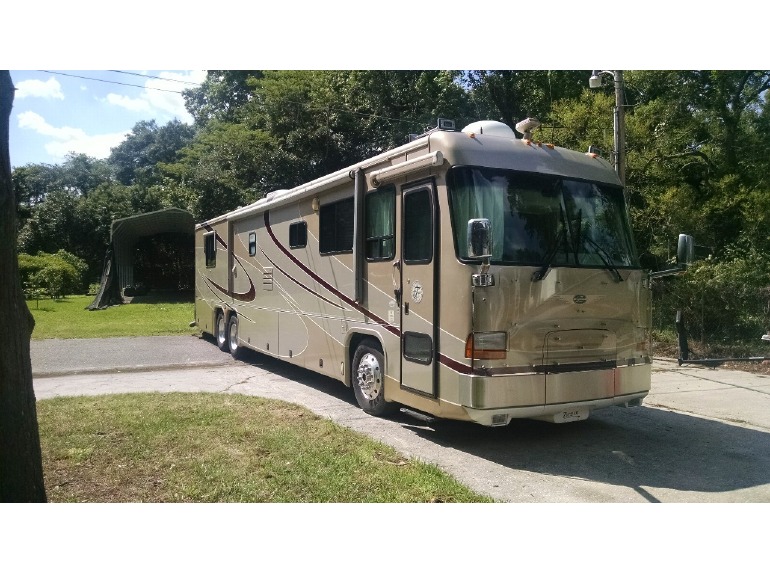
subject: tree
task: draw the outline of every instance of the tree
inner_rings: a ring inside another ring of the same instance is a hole
[[[14,89],[9,71],[0,71],[0,276],[4,277],[0,284],[0,313],[7,327],[0,350],[0,502],[46,502],[46,497],[30,355],[30,337],[35,323],[24,299],[19,277],[16,244],[16,210],[11,175],[9,147],[9,123],[13,100]]]
[[[292,187],[343,168],[387,149],[403,144],[408,133],[421,133],[435,126],[438,116],[460,120],[467,111],[465,91],[457,81],[460,73],[448,71],[365,71],[292,70],[288,71],[243,72],[239,75],[218,74],[202,87],[208,108],[205,125],[175,163],[161,166],[170,183],[170,193],[197,217],[210,217],[276,189]],[[218,89],[237,78],[238,97],[226,98]],[[200,105],[199,91],[186,92],[188,110]]]
[[[60,174],[61,169],[59,165],[41,164],[28,164],[24,166],[15,168],[12,174],[12,178],[18,204],[30,208],[44,200],[49,192],[59,188]]]
[[[195,131],[193,127],[185,124],[178,120],[174,120],[159,128],[154,120],[138,122],[122,143],[112,149],[107,161],[114,169],[117,180],[124,185],[141,184],[146,186],[158,183],[159,179],[156,170],[156,164],[174,162],[177,158],[177,152],[183,148],[192,141]]]
[[[49,252],[60,249],[64,249],[69,252],[80,255],[79,242],[86,230],[77,222],[77,207],[80,199],[74,192],[59,190],[50,192],[45,200],[36,206],[19,235],[19,247],[24,253],[34,254],[40,251]]]
[[[523,71],[507,70],[472,70],[465,74],[464,83],[469,87],[472,104],[479,119],[499,120],[513,128],[518,122],[528,117],[535,117],[542,121],[547,119],[553,103],[561,99],[579,97],[586,86],[590,73],[586,71],[558,71],[536,70]]]
[[[232,121],[236,110],[250,100],[253,89],[251,83],[253,79],[262,77],[262,72],[251,70],[208,70],[206,78],[200,87],[184,90],[185,107],[195,119],[196,125],[203,126],[213,119]]]
[[[111,181],[111,175],[110,168],[105,160],[96,159],[84,154],[68,153],[60,169],[59,189],[63,189],[84,197],[100,185]]]

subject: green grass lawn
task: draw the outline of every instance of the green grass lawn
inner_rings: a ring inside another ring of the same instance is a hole
[[[61,299],[46,299],[26,301],[36,321],[31,339],[68,338],[97,338],[127,336],[179,335],[196,332],[188,324],[194,319],[193,302],[189,301],[167,300],[147,298],[145,303],[137,298],[131,303],[91,312],[85,308],[94,300],[92,296],[69,296]]]
[[[140,394],[56,398],[37,401],[37,408],[47,495],[51,502],[489,502],[435,467],[407,458],[391,448],[320,417],[300,406],[246,395],[180,394]],[[73,296],[57,300],[28,301],[28,305],[36,320],[33,339],[58,338],[92,338],[184,334],[196,331],[188,326],[193,317],[193,303],[173,301],[134,302],[98,311],[84,309],[94,298]]]
[[[477,495],[437,468],[403,456],[394,449],[320,417],[299,406],[273,400],[239,395],[160,393],[46,399],[38,402],[38,415],[47,495],[51,502],[408,502],[493,502],[489,498]]]

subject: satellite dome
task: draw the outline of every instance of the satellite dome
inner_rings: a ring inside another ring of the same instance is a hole
[[[511,139],[515,138],[515,135],[512,129],[507,125],[501,122],[489,120],[484,120],[471,123],[461,130],[462,132],[468,134],[472,133],[480,135],[489,135],[499,137],[503,137]]]

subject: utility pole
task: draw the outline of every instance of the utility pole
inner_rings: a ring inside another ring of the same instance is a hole
[[[614,137],[613,164],[617,174],[622,184],[625,185],[626,158],[625,141],[625,125],[624,104],[625,98],[624,94],[623,71],[621,70],[610,71],[606,70],[594,70],[589,80],[589,88],[596,88],[603,87],[601,75],[611,75],[614,81],[615,97],[614,122]]]

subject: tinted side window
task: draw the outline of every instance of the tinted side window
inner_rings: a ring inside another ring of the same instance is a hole
[[[251,256],[255,256],[256,254],[257,245],[256,234],[255,232],[250,232],[249,235],[249,255]]]
[[[289,233],[289,243],[291,248],[304,248],[307,244],[307,225],[305,221],[290,224]]]
[[[354,214],[354,201],[352,197],[337,202],[321,206],[319,213],[319,223],[320,227],[319,248],[321,254],[352,252],[353,246]]]
[[[430,194],[430,188],[423,188],[404,195],[404,263],[428,263],[432,260],[433,240],[433,221]]]
[[[371,260],[383,260],[392,259],[395,254],[395,186],[389,186],[366,195],[365,206],[365,243],[366,259]]]
[[[205,255],[206,267],[216,267],[216,247],[215,234],[214,232],[204,235],[204,251]]]

